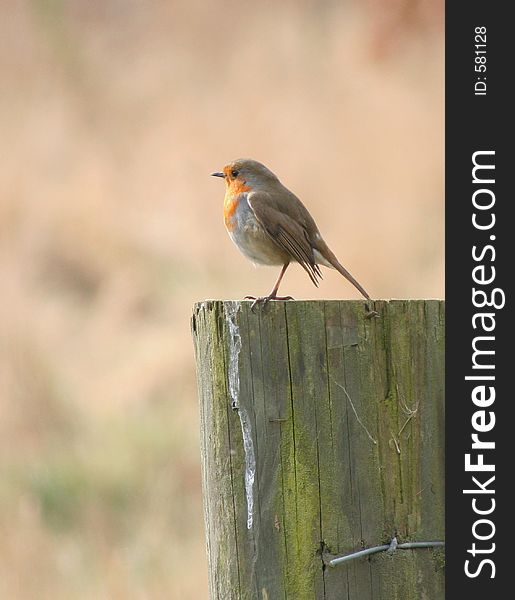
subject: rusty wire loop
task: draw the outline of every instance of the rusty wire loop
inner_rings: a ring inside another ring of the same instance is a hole
[[[346,555],[333,558],[327,562],[328,566],[333,567],[341,563],[376,553],[384,551],[391,553],[399,549],[411,549],[422,548],[441,547],[445,546],[445,541],[432,541],[408,542],[399,544],[396,537],[394,537],[389,544],[380,545],[365,549]]]

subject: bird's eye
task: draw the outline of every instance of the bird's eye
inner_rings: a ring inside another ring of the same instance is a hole
[[[237,170],[233,170],[231,171],[231,175],[234,179],[235,178],[239,175],[239,171]]]

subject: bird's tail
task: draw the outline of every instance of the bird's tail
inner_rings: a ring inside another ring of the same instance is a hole
[[[337,261],[333,264],[334,268],[340,272],[348,281],[354,285],[367,300],[370,300],[370,296],[367,292],[355,278]]]
[[[327,266],[332,267],[342,274],[349,282],[353,284],[358,291],[368,300],[370,300],[370,296],[360,283],[343,267],[334,254],[324,242],[322,246],[319,242],[316,254],[325,260],[316,261]]]

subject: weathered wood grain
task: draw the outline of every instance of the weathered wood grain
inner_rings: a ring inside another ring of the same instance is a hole
[[[274,302],[252,313],[249,302],[206,301],[195,305],[192,321],[200,402],[203,486],[211,599],[325,599],[372,600],[443,599],[443,550],[437,549],[398,550],[392,554],[381,553],[333,567],[326,566],[329,557],[388,542],[395,534],[400,542],[444,539],[444,302],[436,300],[375,301],[380,318],[364,319],[365,309],[361,301]]]

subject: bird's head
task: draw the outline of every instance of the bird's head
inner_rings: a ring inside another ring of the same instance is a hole
[[[221,172],[215,172],[210,175],[214,176],[224,178],[227,188],[236,191],[246,191],[262,187],[273,182],[277,183],[278,179],[266,166],[259,162],[251,159],[237,159],[227,164]]]

